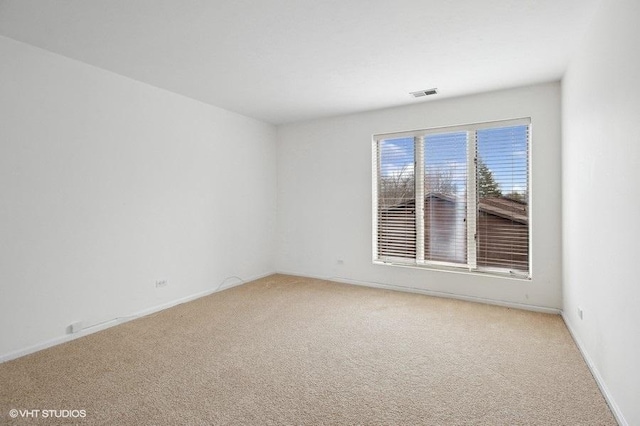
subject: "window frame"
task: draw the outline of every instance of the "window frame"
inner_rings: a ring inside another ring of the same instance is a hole
[[[511,119],[490,121],[450,126],[434,127],[423,129],[376,134],[372,136],[372,260],[374,264],[474,274],[487,275],[524,280],[531,280],[533,267],[532,250],[533,225],[532,216],[532,152],[531,145],[533,130],[531,117],[523,117]],[[477,193],[477,132],[481,130],[516,126],[528,126],[527,153],[527,189],[528,271],[516,271],[506,268],[477,265],[478,252],[477,227],[478,212]],[[424,139],[429,135],[467,131],[467,190],[466,199],[466,212],[465,216],[467,240],[467,259],[465,264],[460,263],[432,260],[419,260],[420,252],[424,253],[424,212],[417,214],[418,199],[424,199]],[[412,137],[414,141],[414,181],[415,185],[414,198],[416,205],[416,258],[410,261],[406,258],[392,256],[380,258],[378,247],[378,183],[380,166],[379,161],[379,141]],[[475,206],[474,210],[468,206]],[[418,220],[418,215],[423,218]]]

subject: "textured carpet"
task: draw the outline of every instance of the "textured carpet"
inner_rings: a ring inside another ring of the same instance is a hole
[[[274,275],[81,338],[16,360],[0,364],[0,424],[61,424],[64,418],[10,418],[9,409],[85,410],[85,418],[70,419],[70,423],[128,425],[167,424],[284,424],[521,425],[607,425],[616,423],[560,316],[281,275]]]

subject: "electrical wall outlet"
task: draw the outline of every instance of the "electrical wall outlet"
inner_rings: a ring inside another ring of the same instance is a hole
[[[164,279],[162,280],[156,280],[155,284],[156,288],[166,287],[168,284],[168,280]]]

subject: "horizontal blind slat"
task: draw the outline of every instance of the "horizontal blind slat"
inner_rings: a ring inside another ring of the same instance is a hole
[[[529,125],[502,127],[478,130],[476,156],[477,160],[476,183],[478,214],[476,218],[477,240],[477,263],[479,267],[515,269],[528,272],[529,250],[528,192],[529,182],[528,156],[529,144]]]

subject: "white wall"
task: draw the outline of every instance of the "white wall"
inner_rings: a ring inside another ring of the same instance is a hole
[[[275,127],[80,63],[0,36],[0,236],[0,360],[64,337],[67,325],[78,320],[90,325],[168,304],[179,299],[238,282],[235,276],[246,280],[274,272],[276,176]],[[168,287],[155,289],[155,279],[169,279]]]
[[[562,83],[563,117],[563,205],[564,317],[613,402],[614,408],[630,425],[640,424],[640,281],[634,268],[638,261],[640,233],[640,133],[637,128],[640,123],[640,52],[638,45],[640,30],[636,19],[640,16],[640,3],[636,0],[613,0],[603,2],[585,38],[574,56]],[[583,320],[576,315],[578,307],[583,308]]]
[[[303,275],[396,286],[557,309],[561,308],[561,277],[560,86],[558,82],[467,97],[420,103],[410,106],[281,126],[278,130],[278,254],[276,266],[278,271]],[[533,249],[533,280],[529,281],[375,265],[371,261],[371,208],[371,135],[379,133],[512,118],[531,117],[533,125],[532,157],[533,169],[532,195]]]

